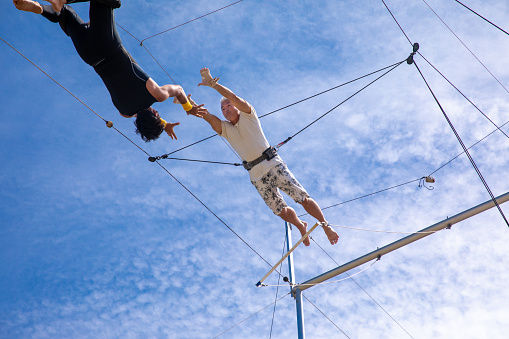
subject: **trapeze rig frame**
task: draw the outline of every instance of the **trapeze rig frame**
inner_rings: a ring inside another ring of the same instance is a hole
[[[492,199],[478,205],[447,219],[428,227],[383,247],[378,249],[329,271],[302,283],[293,285],[292,290],[292,294],[300,292],[350,270],[375,259],[379,259],[382,256],[423,238],[443,229],[447,228],[451,228],[452,225],[476,215],[494,207],[496,205]],[[509,191],[495,199],[499,205],[509,201]]]
[[[298,284],[293,283],[295,280],[295,276],[293,264],[293,253],[289,253],[288,258],[291,292],[296,302],[298,339],[305,339],[304,313],[303,308],[302,291],[350,270],[370,261],[376,259],[380,259],[382,255],[389,253],[443,229],[449,229],[452,225],[492,208],[496,205],[492,199],[474,207],[410,235],[356,259],[305,282]],[[494,199],[499,205],[505,202],[509,201],[509,192],[508,192]],[[289,224],[285,223],[287,235],[287,249],[290,250],[291,244],[291,229]]]

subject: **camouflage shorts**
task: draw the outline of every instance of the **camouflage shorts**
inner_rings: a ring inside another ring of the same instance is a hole
[[[310,197],[306,191],[302,186],[295,178],[284,163],[283,163],[271,168],[260,180],[252,182],[267,205],[273,212],[274,214],[279,215],[283,209],[288,206],[284,200],[279,190],[280,189],[293,199],[295,202],[299,203]]]

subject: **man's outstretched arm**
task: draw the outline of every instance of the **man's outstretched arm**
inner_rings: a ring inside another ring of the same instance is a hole
[[[222,134],[221,120],[216,116],[212,114],[211,114],[207,111],[206,113],[202,113],[201,116],[203,119],[209,123],[214,131],[220,135]]]
[[[246,113],[251,113],[251,108],[249,104],[246,100],[239,97],[233,92],[228,88],[218,83],[219,78],[212,78],[212,77],[208,68],[201,68],[200,72],[202,76],[202,82],[198,86],[202,85],[211,87],[220,93],[224,97],[227,99],[239,110]]]
[[[200,107],[200,110],[196,113],[191,113],[191,115],[193,115],[197,117],[202,118],[209,123],[214,131],[220,135],[222,134],[221,120],[217,117],[214,115],[209,113],[207,109],[204,107]],[[193,106],[193,107],[197,106],[197,105],[191,97],[191,93],[187,97],[189,101]]]
[[[202,107],[199,113],[193,114],[191,114],[195,116],[203,119],[208,122],[214,131],[220,135],[222,134],[221,120],[216,116],[208,112],[207,108]],[[193,105],[194,106],[196,105],[192,99],[189,97],[192,95],[188,95],[189,100]]]

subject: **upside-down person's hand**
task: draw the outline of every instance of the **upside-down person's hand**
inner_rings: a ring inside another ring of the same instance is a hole
[[[201,118],[203,118],[204,115],[208,114],[208,110],[204,107],[203,108],[204,104],[196,106],[194,106],[190,111],[186,111],[188,115],[192,115]]]
[[[203,107],[204,105],[205,104],[199,105],[197,105],[191,97],[191,94],[188,94],[187,97],[188,100],[194,108],[187,112],[188,115],[193,115],[197,117],[202,118],[204,114],[208,114],[208,113],[207,109]]]
[[[188,101],[190,102],[192,106],[198,106],[191,97],[192,94],[188,94],[187,97]]]
[[[180,125],[180,122],[175,122],[177,123],[167,123],[164,129],[167,134],[171,137],[171,139],[177,140],[176,134],[174,132],[174,127]]]

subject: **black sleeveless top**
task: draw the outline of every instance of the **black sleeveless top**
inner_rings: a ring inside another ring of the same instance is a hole
[[[114,53],[98,63],[94,68],[105,84],[110,94],[113,103],[122,115],[132,116],[141,110],[148,108],[157,101],[146,88],[146,81],[150,78],[141,68],[124,48],[121,45]]]

